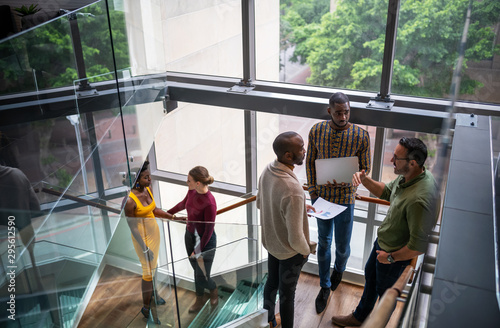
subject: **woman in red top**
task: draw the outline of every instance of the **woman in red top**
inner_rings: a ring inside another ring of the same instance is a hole
[[[210,273],[215,253],[216,243],[216,235],[214,231],[214,225],[217,208],[215,200],[208,187],[215,180],[209,174],[207,169],[201,166],[197,166],[189,171],[187,182],[189,190],[185,198],[179,203],[167,212],[173,214],[185,209],[188,214],[185,237],[185,244],[190,262],[194,270],[196,293],[196,300],[189,310],[191,313],[199,311],[203,306],[203,296],[205,287],[210,291],[210,304],[215,307],[218,303],[218,295],[216,283],[210,278]]]

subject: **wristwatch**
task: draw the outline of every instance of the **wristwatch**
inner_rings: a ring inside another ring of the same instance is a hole
[[[396,262],[392,256],[392,253],[389,253],[387,257],[387,260],[391,263],[389,264],[394,264]]]

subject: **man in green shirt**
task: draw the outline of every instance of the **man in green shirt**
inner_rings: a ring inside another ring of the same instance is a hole
[[[420,139],[402,137],[396,147],[391,161],[394,166],[394,173],[399,174],[398,178],[387,184],[370,179],[364,171],[358,172],[353,176],[353,185],[357,186],[361,183],[374,195],[391,203],[386,217],[377,232],[378,236],[365,267],[365,285],[362,297],[356,309],[352,314],[344,316],[332,316],[332,322],[339,326],[360,326],[370,313],[379,297],[396,282],[412,258],[424,253],[427,249],[427,241],[430,233],[437,220],[440,200],[438,188],[432,174],[423,166],[427,156],[427,147]]]

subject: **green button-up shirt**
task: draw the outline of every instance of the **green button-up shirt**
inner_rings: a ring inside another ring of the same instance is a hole
[[[424,172],[408,182],[404,182],[404,177],[400,176],[386,185],[380,198],[390,201],[391,204],[386,217],[378,230],[378,242],[381,248],[387,252],[393,252],[398,250],[406,245],[409,249],[421,252],[426,252],[428,237],[437,221],[439,213],[440,196],[435,180],[430,172],[424,169]]]

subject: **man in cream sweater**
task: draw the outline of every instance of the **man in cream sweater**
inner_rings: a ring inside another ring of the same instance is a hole
[[[268,252],[268,276],[264,291],[264,309],[268,309],[268,320],[271,328],[280,325],[280,317],[275,315],[276,294],[279,290],[281,320],[282,328],[292,328],[294,320],[294,302],[296,286],[302,266],[306,263],[310,253],[315,253],[316,244],[309,240],[307,209],[315,210],[310,206],[306,205],[304,191],[293,170],[295,165],[302,165],[305,157],[304,141],[296,132],[284,132],[273,141],[273,149],[278,158],[268,165],[263,172],[259,181],[257,199],[257,207],[260,211],[263,244]]]

